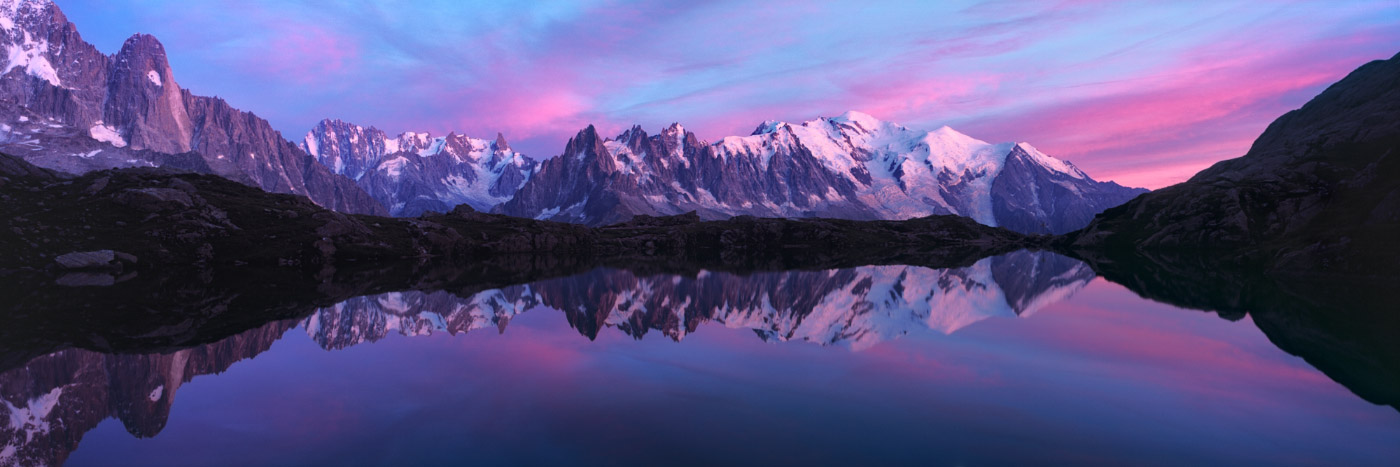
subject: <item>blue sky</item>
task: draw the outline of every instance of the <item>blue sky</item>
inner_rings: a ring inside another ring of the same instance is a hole
[[[199,94],[220,96],[269,120],[295,142],[321,118],[337,118],[388,131],[460,132],[485,138],[502,131],[514,146],[538,158],[553,156],[576,131],[590,123],[611,134],[635,124],[654,130],[679,121],[704,139],[748,133],[763,120],[801,121],[854,109],[913,127],[934,128],[943,124],[988,141],[1027,141],[1054,156],[1073,161],[1094,177],[1154,188],[1179,181],[1215,161],[1242,155],[1266,125],[1366,61],[1388,58],[1400,50],[1400,2],[842,2],[738,1],[648,2],[594,1],[496,2],[422,1],[406,2],[59,0],[59,5],[89,41],[111,54],[133,33],[152,33],[164,43],[179,84]]]

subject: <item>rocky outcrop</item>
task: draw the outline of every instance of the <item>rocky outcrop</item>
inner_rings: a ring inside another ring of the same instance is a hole
[[[581,131],[567,144],[563,154],[543,162],[538,173],[496,211],[516,216],[598,225],[625,221],[635,215],[670,215],[694,211],[706,220],[745,215],[764,217],[822,217],[861,220],[899,220],[950,213],[1025,233],[1063,233],[1083,226],[1095,213],[1147,191],[1092,180],[1072,165],[1047,156],[1027,144],[988,144],[944,127],[934,131],[916,131],[853,111],[841,116],[794,124],[768,121],[748,137],[726,137],[713,144],[702,142],[677,123],[652,136],[636,126],[613,138],[602,138],[592,126]]]
[[[115,269],[120,270],[123,264],[134,265],[139,261],[136,257],[126,253],[109,250],[97,250],[95,251],[74,252],[58,256],[55,260],[59,266],[65,269]]]
[[[1272,122],[1243,157],[1218,163],[1182,183],[1156,191],[1100,214],[1088,227],[1063,239],[1077,248],[1121,250],[1213,250],[1223,257],[1279,271],[1360,274],[1389,271],[1400,259],[1395,239],[1400,238],[1400,55],[1364,65],[1302,106]]]
[[[0,58],[0,102],[10,103],[0,113],[0,148],[41,166],[76,173],[119,167],[159,166],[215,174],[273,192],[298,194],[328,208],[355,213],[382,214],[387,211],[352,182],[329,171],[299,148],[282,138],[265,120],[233,108],[220,99],[196,96],[179,86],[168,63],[163,45],[152,36],[137,34],[128,39],[114,56],[105,56],[81,38],[76,29],[50,0],[7,0],[12,6],[0,10],[7,26],[0,34],[0,44],[19,52]]]

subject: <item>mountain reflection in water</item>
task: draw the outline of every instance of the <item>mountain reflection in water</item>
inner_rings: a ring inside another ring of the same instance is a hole
[[[488,327],[504,331],[511,317],[540,306],[564,312],[570,325],[592,340],[604,328],[612,328],[639,339],[654,330],[678,342],[707,322],[728,327],[750,329],[766,340],[799,341],[861,349],[913,332],[950,333],[975,322],[995,316],[1010,317],[1029,314],[1072,293],[1096,276],[1081,262],[1053,254],[1022,252],[984,259],[966,268],[936,269],[913,266],[866,266],[834,270],[763,272],[739,274],[701,270],[693,276],[664,274],[639,275],[627,270],[602,268],[579,275],[484,291],[465,299],[446,292],[398,292],[359,297],[314,312],[303,324],[307,332],[320,345],[331,350],[379,340],[392,331],[411,336],[443,331],[457,334]]]
[[[1181,362],[1231,367],[1230,355],[1201,355],[1201,349],[1182,348],[1181,341],[1216,347],[1223,321],[1171,316],[1202,327],[1167,339],[1121,323],[1107,327],[1117,348],[1094,349],[1092,342],[1106,336],[1067,334],[1056,325],[1003,328],[951,341],[943,337],[988,319],[1025,317],[1056,306],[1095,280],[1096,272],[1083,262],[1050,253],[1023,251],[979,260],[969,266],[940,269],[916,266],[884,265],[821,270],[727,272],[708,269],[676,274],[601,267],[584,273],[486,289],[462,296],[443,290],[411,290],[360,296],[308,311],[302,318],[280,319],[207,344],[153,353],[107,353],[75,348],[60,349],[0,374],[0,430],[0,464],[58,464],[79,448],[83,436],[109,418],[116,418],[130,435],[163,438],[177,390],[197,376],[227,372],[235,363],[269,351],[275,342],[304,332],[320,349],[339,350],[397,335],[464,334],[486,329],[506,334],[512,323],[530,314],[533,325],[561,329],[599,343],[582,349],[611,349],[618,338],[641,341],[650,332],[680,343],[692,334],[711,336],[696,343],[687,342],[677,352],[722,354],[752,345],[726,341],[724,327],[752,332],[751,341],[799,342],[850,348],[845,356],[821,352],[798,364],[819,374],[826,365],[873,364],[900,350],[929,368],[952,371],[947,383],[961,378],[1007,380],[989,384],[1033,389],[1045,385],[1056,364],[1095,379],[1104,375],[1084,369],[1085,361],[1049,358],[1050,368],[1007,371],[1005,361],[967,357],[973,367],[957,369],[923,355],[977,354],[985,346],[999,347],[1002,360],[1009,349],[1093,359],[1144,359],[1130,364],[1151,367],[1163,352],[1180,352]],[[1053,432],[1056,408],[1044,407],[1045,413],[948,413],[949,421],[960,420],[991,435],[1008,431],[998,423],[1036,423]],[[1371,411],[1340,401],[1336,390],[1316,397],[1331,405],[1343,404],[1345,415],[1363,414],[1364,427],[1386,427],[1361,441],[1400,434],[1400,421],[1393,410]],[[860,383],[906,397],[923,391],[880,374]],[[1240,377],[1261,388],[1298,379],[1301,374],[1260,370],[1260,375]],[[851,452],[846,460],[929,461],[928,452],[863,456]],[[808,399],[809,409],[844,411],[851,398]],[[1130,301],[1109,316],[1125,322],[1159,318],[1125,313],[1148,302]],[[381,367],[408,364],[390,355],[365,361],[367,372],[382,373]],[[308,366],[306,380],[293,382],[305,391],[359,389],[318,385]],[[762,352],[730,364],[751,370],[766,366]],[[1270,364],[1283,357],[1283,367],[1298,368],[1287,356],[1266,345]],[[702,398],[731,397],[706,393],[702,388],[676,389]],[[310,365],[297,358],[270,353],[284,365]],[[972,400],[978,396],[941,389],[939,396]],[[672,384],[691,386],[697,375],[677,376]],[[915,341],[891,351],[891,341],[907,336]],[[1205,379],[1194,382],[1162,382],[1165,388],[1209,382]],[[790,423],[769,420],[769,428],[796,429]],[[625,359],[655,359],[665,355],[629,354]],[[539,330],[532,326],[519,341],[534,339]],[[1028,457],[988,457],[999,461],[1035,459]],[[794,448],[822,451],[823,445],[813,444]],[[772,404],[797,404],[809,395]],[[289,457],[282,461],[297,463],[315,458]],[[709,461],[727,460],[718,449]],[[986,415],[1002,422],[972,421]],[[1115,395],[1128,401],[1136,397],[1130,392]],[[1220,369],[1202,368],[1202,375],[1213,375]],[[104,448],[113,443],[109,436],[100,436]],[[603,460],[572,458],[573,462],[591,463]],[[825,431],[862,429],[832,426]],[[1065,397],[1027,393],[1026,397]],[[1075,403],[1094,403],[1083,395]],[[726,423],[760,423],[730,419]],[[690,412],[677,407],[677,417]]]

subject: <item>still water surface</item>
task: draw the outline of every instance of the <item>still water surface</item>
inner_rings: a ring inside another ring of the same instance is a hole
[[[739,274],[704,271],[692,275],[642,274],[613,269],[485,291],[469,297],[414,291],[359,297],[298,319],[274,322],[210,345],[158,355],[109,355],[69,348],[0,375],[7,388],[26,386],[26,398],[7,393],[9,459],[64,461],[69,465],[324,464],[855,464],[986,465],[1030,462],[1164,464],[1285,464],[1384,465],[1400,459],[1400,411],[1365,401],[1305,362],[1275,347],[1247,316],[1237,321],[1148,301],[1065,257],[1022,252],[952,269],[894,266]]]

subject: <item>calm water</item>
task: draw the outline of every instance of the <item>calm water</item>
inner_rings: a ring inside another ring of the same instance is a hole
[[[955,269],[891,266],[743,274],[640,275],[616,268],[484,291],[468,297],[411,291],[360,297],[198,347],[147,355],[108,355],[74,348],[50,354],[0,374],[0,412],[10,412],[0,459],[80,465],[305,464],[855,464],[983,465],[1027,463],[1393,465],[1400,457],[1400,411],[1369,402],[1304,361],[1277,348],[1249,317],[1231,321],[1211,313],[1158,304],[1096,276],[1082,263],[1045,253],[1022,252]]]

